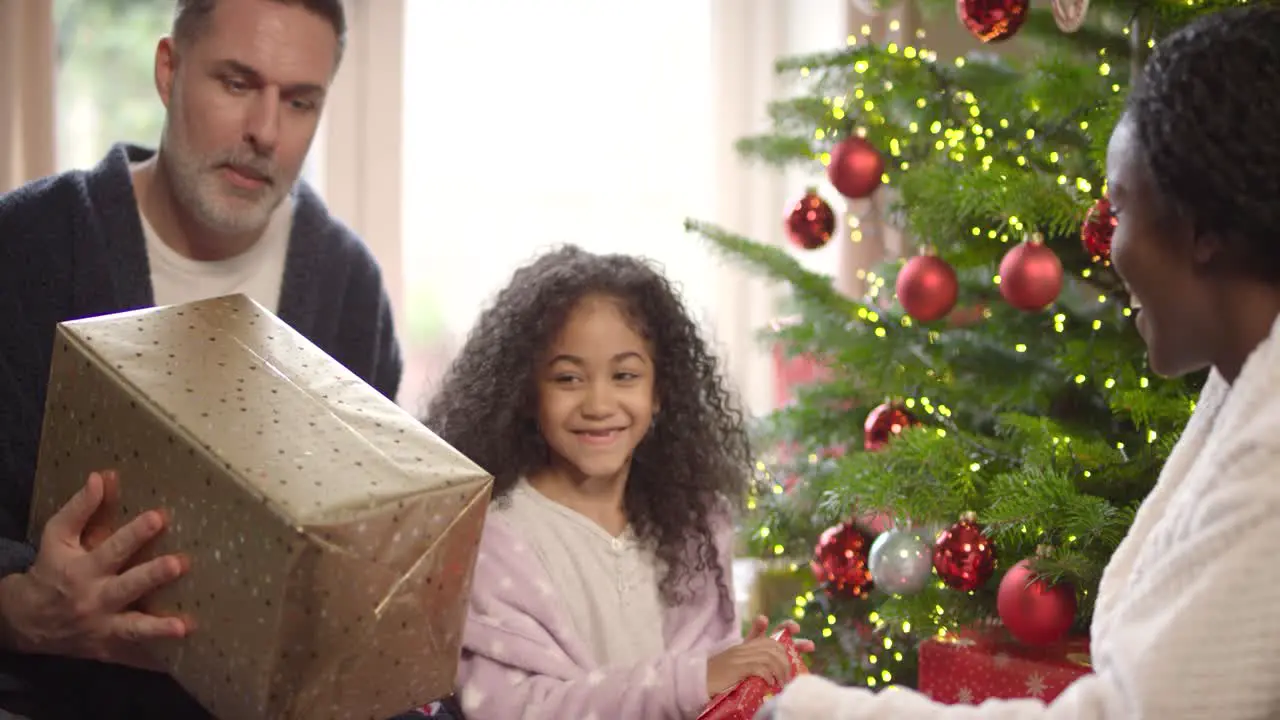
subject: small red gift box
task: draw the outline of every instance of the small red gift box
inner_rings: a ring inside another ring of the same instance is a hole
[[[714,697],[696,720],[751,720],[768,699],[781,692],[781,685],[773,685],[759,676],[753,676],[742,681],[729,690]],[[785,646],[790,660],[793,677],[808,672],[799,653],[795,648],[789,630],[779,630],[772,638]]]
[[[962,633],[958,636],[930,639],[920,646],[919,657],[918,690],[936,701],[948,704],[979,704],[988,699],[1038,698],[1046,702],[1052,701],[1075,680],[1091,672],[1088,639],[1072,639],[1049,647],[1031,647],[1014,641],[1002,628]]]

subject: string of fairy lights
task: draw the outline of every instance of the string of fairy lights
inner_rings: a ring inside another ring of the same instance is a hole
[[[1008,118],[985,119],[983,106],[972,91],[955,91],[954,98],[961,106],[964,125],[946,128],[939,119],[923,127],[916,120],[906,124],[906,137],[889,137],[882,146],[902,172],[910,172],[911,164],[904,151],[922,136],[933,136],[932,148],[955,164],[972,163],[975,156],[982,171],[992,172],[996,163],[990,149],[997,141],[994,126],[1005,132],[1012,126]],[[872,123],[885,124],[885,118],[874,114],[877,103],[860,80],[846,94],[823,97],[832,121],[841,122],[854,113],[870,116]],[[871,687],[894,680],[888,662],[903,662],[903,654],[887,634],[880,639],[885,658],[878,652],[869,653],[866,660],[880,671],[866,674],[865,681]],[[971,227],[972,237],[1008,244],[1029,232],[1023,220],[1011,213],[998,227]],[[1013,160],[1020,168],[1060,168],[1071,151],[1064,148],[1040,151],[1033,163],[1029,146],[1020,147]],[[887,43],[883,49],[889,54],[928,63],[937,63],[937,53],[922,46],[926,32],[922,28],[914,33],[916,44]],[[923,397],[907,397],[901,401],[906,408],[938,418],[943,426],[953,413],[947,406]],[[874,308],[859,307],[856,314],[877,338],[886,338],[893,328]],[[1095,190],[1092,179],[1059,172],[1055,183],[1078,196],[1091,197]],[[855,276],[865,283],[867,295],[874,300],[884,293],[888,279],[868,268],[858,268]],[[782,496],[787,489],[770,471],[767,463],[760,459],[755,467],[769,493]],[[849,211],[846,216],[847,241],[858,244],[864,240],[864,216]],[[959,628],[948,625],[944,606],[937,604],[929,615],[939,639],[955,633]],[[815,605],[815,593],[808,591],[796,596],[792,615],[802,621]],[[1097,50],[1097,74],[1107,79],[1114,73],[1105,48]],[[1059,309],[1052,315],[1053,331],[1065,334],[1069,324],[1067,314]],[[826,613],[821,634],[831,638],[839,621],[834,614]],[[859,35],[849,34],[846,44],[854,46],[871,36],[872,27],[863,24]],[[886,630],[886,620],[877,612],[869,613],[867,620],[876,631]],[[859,59],[851,66],[854,74],[861,77],[873,68],[868,61]],[[817,128],[812,135],[820,143],[838,134],[833,128]],[[1115,376],[1101,379],[1102,387],[1113,392],[1119,390],[1120,382]],[[767,542],[773,531],[767,523],[756,529],[756,536]],[[770,549],[777,558],[788,554],[783,542],[774,542]],[[957,471],[977,473],[984,471],[981,462],[972,462]],[[1148,377],[1139,375],[1133,383],[1143,391],[1151,385]],[[1012,346],[1016,353],[1028,353],[1031,344],[1021,340]],[[823,150],[815,158],[825,167],[831,163],[831,154]],[[1028,145],[1038,138],[1034,127],[1021,134]],[[898,321],[902,328],[913,327],[912,317],[904,313]],[[1080,270],[1080,279],[1088,281],[1094,276],[1094,267]],[[1093,332],[1103,329],[1103,321],[1095,318],[1087,323]],[[1100,292],[1096,299],[1101,306],[1115,301],[1112,297]],[[903,634],[910,634],[913,626],[908,619],[898,625]],[[1055,445],[1070,445],[1072,438],[1065,436],[1052,438]],[[893,179],[886,168],[880,183],[890,187]],[[901,32],[901,23],[895,19],[888,24],[892,33]],[[1073,377],[1078,385],[1091,381],[1084,372]],[[916,108],[925,109],[930,101],[922,96],[915,101]],[[1119,81],[1112,81],[1110,91],[1119,95],[1123,89]],[[811,453],[806,458],[811,466],[821,461],[819,454]],[[1147,430],[1147,443],[1154,443],[1159,435],[1153,430]],[[1133,309],[1126,305],[1119,312],[1126,319],[1132,316]],[[1039,112],[1039,100],[1029,99],[1029,110]],[[748,497],[748,509],[758,508],[757,496]],[[867,127],[859,124],[853,132],[865,138]],[[946,426],[932,428],[940,438],[947,435]],[[1089,132],[1089,122],[1078,121],[1080,132]],[[891,80],[882,83],[886,93],[895,90]],[[930,330],[929,340],[937,342],[941,334]],[[992,318],[992,310],[983,307],[981,317]],[[1021,532],[1043,534],[1043,527],[1036,532],[1024,525]],[[964,57],[955,58],[955,67],[965,67]],[[811,68],[800,68],[801,77],[809,77]],[[800,565],[791,561],[789,569],[795,573]],[[1125,444],[1116,442],[1116,449],[1123,453]],[[994,286],[1001,282],[998,274],[991,279]],[[1075,535],[1065,538],[1065,543],[1075,543]],[[937,588],[946,589],[947,585],[938,579]],[[1148,39],[1147,46],[1154,47],[1154,39]],[[1106,196],[1105,180],[1100,195]]]
[[[944,136],[935,142],[935,149],[951,148],[948,158],[957,163],[963,163],[967,146],[963,145],[967,137],[972,137],[975,151],[983,151],[987,140],[994,140],[994,130],[981,124],[982,112],[975,94],[960,90],[956,95],[966,106],[970,122],[967,127],[944,129],[940,121],[933,121],[928,129],[929,134]],[[1004,244],[1026,232],[1027,228],[1016,215],[1009,215],[1003,229],[972,227],[970,232],[976,238],[986,237]],[[867,282],[869,297],[876,298],[885,289],[887,279],[863,267],[855,271],[856,277]],[[937,62],[937,53],[926,48],[908,45],[900,49],[904,57],[929,62]],[[872,333],[882,338],[888,334],[887,326],[880,323],[879,313],[860,307],[858,318],[875,326]],[[863,239],[862,216],[851,213],[847,217],[850,242],[858,243]],[[832,108],[832,119],[843,120],[847,101],[846,96],[827,96],[822,100]],[[1113,71],[1105,47],[1097,51],[1099,76],[1108,77]],[[853,90],[854,99],[863,100],[863,110],[874,111],[874,101],[865,97],[865,88],[859,83]],[[888,138],[890,156],[901,158],[905,138]],[[1086,196],[1092,192],[1093,184],[1087,177],[1075,177],[1075,189]],[[1044,156],[1051,166],[1057,166],[1067,154],[1067,150],[1049,150]],[[1053,317],[1055,333],[1066,332],[1067,315],[1059,311]],[[871,68],[867,60],[857,60],[853,66],[854,72],[862,76]],[[994,159],[989,154],[982,157],[980,163],[984,171],[990,171]],[[831,162],[830,153],[824,151],[816,157],[824,167]],[[1015,156],[1015,163],[1024,167],[1029,164],[1026,152]],[[815,130],[815,139],[821,140],[834,131],[821,128]],[[914,324],[910,315],[903,315],[898,323],[908,329]],[[855,46],[861,41],[858,35],[850,34],[846,40],[847,46]],[[900,52],[897,43],[888,43],[884,50],[891,55]],[[870,38],[872,27],[864,24],[860,29],[861,38]],[[1113,389],[1118,385],[1115,377],[1103,380],[1104,388]],[[1084,268],[1080,272],[1081,279],[1088,280],[1093,276],[1093,268]],[[1016,353],[1028,352],[1027,343],[1018,342],[1013,346]],[[1096,318],[1089,323],[1093,331],[1102,330],[1103,322]],[[1073,182],[1063,173],[1055,178],[1060,186]],[[1107,294],[1098,293],[1098,304],[1106,304],[1113,301]],[[918,122],[908,124],[908,132],[914,135],[920,132]],[[890,32],[900,32],[901,26],[897,19],[889,24]],[[1010,120],[1001,117],[996,123],[1003,129],[1010,128]],[[1027,141],[1035,140],[1035,129],[1029,128],[1024,132]],[[917,40],[924,41],[928,35],[922,28],[914,33]],[[1125,319],[1132,316],[1132,307],[1124,306],[1120,312]],[[1078,374],[1074,379],[1079,385],[1089,381],[1088,375]],[[918,108],[927,107],[928,99],[921,97],[914,102]],[[882,184],[890,186],[892,178],[887,171],[881,177]],[[1109,86],[1113,93],[1120,93],[1123,87],[1116,81]],[[854,133],[864,137],[868,133],[865,126],[857,126]],[[900,159],[899,166],[903,171],[909,170],[910,161]],[[1148,388],[1149,378],[1139,377],[1139,388]],[[1039,102],[1033,98],[1028,101],[1033,111],[1039,111]],[[959,56],[953,61],[958,68],[966,64],[965,58]],[[1079,129],[1087,132],[1090,123],[1081,120]],[[1000,285],[999,274],[992,276],[992,285]],[[892,81],[886,81],[885,91],[892,91]],[[984,318],[991,318],[991,310],[983,309]],[[810,69],[802,67],[801,76],[808,76]],[[1147,39],[1147,47],[1154,47],[1155,39]],[[1126,26],[1122,31],[1127,37],[1132,31]],[[1104,180],[1101,194],[1107,194]]]

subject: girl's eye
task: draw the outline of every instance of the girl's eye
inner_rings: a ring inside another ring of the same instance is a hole
[[[638,375],[634,373],[624,372],[615,374],[615,379],[622,381],[630,381],[638,379]]]
[[[553,382],[564,384],[565,383],[571,383],[576,381],[579,379],[573,375],[557,375],[553,377]]]

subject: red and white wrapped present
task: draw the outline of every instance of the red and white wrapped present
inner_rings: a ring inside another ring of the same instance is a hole
[[[1077,679],[1091,672],[1088,639],[1076,637],[1048,647],[1031,647],[1013,640],[1004,629],[996,628],[928,640],[921,645],[919,653],[918,690],[936,701],[948,704],[979,704],[991,698],[1007,699],[1036,698],[1049,703]]]
[[[758,676],[753,676],[742,681],[729,690],[713,698],[696,720],[752,720],[766,701],[782,691],[781,685],[775,685]],[[771,637],[785,646],[791,663],[792,677],[809,672],[799,653],[795,648],[789,631],[783,629]]]

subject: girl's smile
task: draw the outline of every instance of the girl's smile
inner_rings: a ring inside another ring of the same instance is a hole
[[[607,446],[612,444],[624,435],[625,428],[610,428],[612,429],[594,430],[582,430],[574,431],[574,433],[583,444],[594,446]]]

